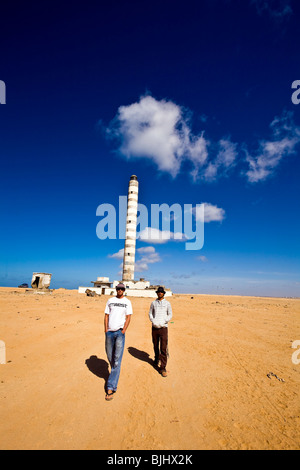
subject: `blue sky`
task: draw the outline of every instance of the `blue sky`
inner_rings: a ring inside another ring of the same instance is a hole
[[[1,7],[1,48],[0,79],[6,84],[6,104],[0,104],[0,214],[1,218],[0,247],[0,286],[13,286],[30,281],[33,271],[52,272],[52,288],[87,286],[98,276],[109,276],[111,280],[118,279],[122,261],[118,255],[124,246],[124,239],[100,240],[96,234],[98,206],[107,202],[118,208],[119,196],[126,195],[130,175],[137,174],[140,184],[139,201],[151,211],[151,204],[205,204],[204,245],[200,251],[186,251],[184,242],[137,240],[136,278],[144,277],[154,284],[161,283],[178,293],[234,294],[273,296],[300,296],[299,237],[300,104],[294,104],[292,82],[300,80],[299,61],[299,32],[300,4],[294,0],[223,0],[128,2],[112,0],[105,5],[101,2],[32,2],[14,8],[8,3]]]

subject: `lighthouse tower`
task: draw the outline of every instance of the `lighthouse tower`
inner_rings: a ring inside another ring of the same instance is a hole
[[[125,244],[124,251],[123,270],[122,281],[134,281],[135,252],[136,250],[136,233],[137,221],[138,199],[138,193],[139,185],[137,177],[138,176],[132,175],[129,182],[128,192],[127,211],[126,223]]]
[[[122,281],[126,288],[125,295],[132,297],[142,297],[155,298],[157,297],[156,292],[158,285],[150,285],[150,282],[141,277],[139,280],[134,280],[135,262],[136,243],[138,200],[139,183],[136,175],[132,175],[129,182],[127,205],[126,226],[123,266]],[[112,288],[108,277],[102,277],[97,277],[97,281],[92,281],[95,287],[89,288],[80,285],[77,292],[82,293],[86,293],[88,296],[92,292],[98,295],[114,295],[117,286],[120,282],[120,280],[114,280]],[[165,296],[172,296],[172,291],[165,287]]]

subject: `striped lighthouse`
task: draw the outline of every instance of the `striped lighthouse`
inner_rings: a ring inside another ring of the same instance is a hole
[[[122,277],[123,281],[133,281],[134,279],[135,254],[136,244],[137,211],[138,207],[138,183],[137,176],[132,175],[129,182],[128,195],[127,207],[126,228],[124,253],[123,268],[123,275]]]

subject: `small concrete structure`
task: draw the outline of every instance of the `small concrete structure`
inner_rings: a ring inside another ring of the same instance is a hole
[[[31,286],[34,289],[41,289],[46,290],[44,289],[49,289],[50,285],[51,279],[52,274],[48,273],[42,273],[34,272],[32,277]]]
[[[94,284],[94,288],[111,288],[111,282],[109,282],[109,278],[107,277],[97,277],[97,280],[95,281],[90,281]]]
[[[98,295],[105,295],[105,291],[107,290],[112,291],[111,285],[112,283],[110,282],[108,277],[97,277],[97,281],[91,281],[92,284],[94,284],[94,287],[87,287],[79,286],[78,291],[80,293],[86,293],[87,289],[89,291],[95,292]]]
[[[6,364],[6,350],[5,343],[4,341],[0,340],[0,364]]]

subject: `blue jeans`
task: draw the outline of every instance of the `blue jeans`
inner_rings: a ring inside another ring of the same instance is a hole
[[[116,391],[119,379],[122,359],[124,350],[125,342],[125,334],[122,333],[120,329],[116,331],[108,331],[106,334],[106,338],[105,345],[107,357],[111,367],[111,372],[108,379],[107,384],[107,390],[111,390]]]

